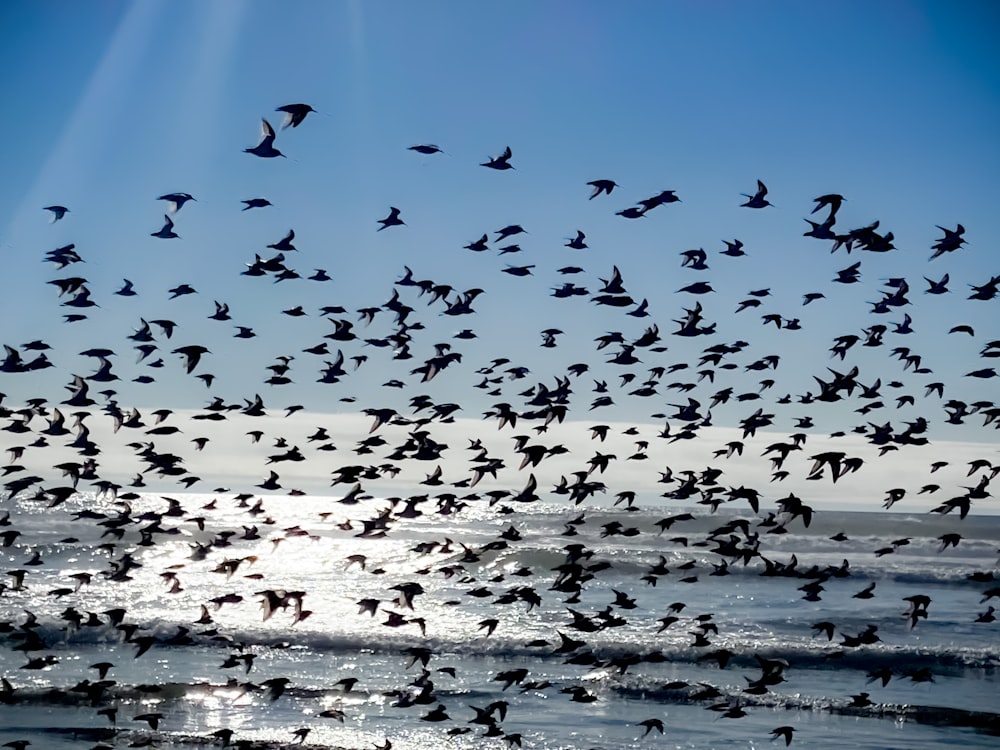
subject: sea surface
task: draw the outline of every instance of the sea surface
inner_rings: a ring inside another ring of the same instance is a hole
[[[780,728],[793,727],[792,746],[815,748],[996,748],[1000,742],[1000,626],[986,615],[1000,600],[997,580],[1000,516],[971,517],[962,522],[960,543],[944,550],[941,536],[957,529],[951,515],[818,511],[810,520],[780,518],[790,533],[774,533],[765,512],[708,511],[665,499],[632,507],[576,507],[544,501],[520,505],[438,496],[407,503],[398,499],[180,494],[121,498],[84,492],[54,507],[24,494],[7,502],[7,526],[22,533],[0,551],[6,576],[0,602],[0,744],[24,739],[41,748],[241,746],[245,747],[442,748],[751,748],[786,746]],[[391,533],[381,531],[387,508],[393,508]],[[733,548],[755,548],[757,556],[734,557]],[[830,635],[813,625],[832,622]],[[870,598],[854,597],[874,584]]]

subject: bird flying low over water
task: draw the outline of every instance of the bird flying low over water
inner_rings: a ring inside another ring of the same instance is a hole
[[[784,739],[786,746],[791,744],[793,737],[794,727],[790,726],[782,726],[776,728],[771,731],[772,741],[777,740],[779,737]]]

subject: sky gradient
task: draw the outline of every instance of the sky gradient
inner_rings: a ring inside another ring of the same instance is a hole
[[[467,420],[580,362],[592,368],[576,381],[573,419],[656,425],[689,395],[664,388],[652,399],[630,397],[617,386],[621,367],[605,364],[614,347],[595,353],[594,338],[616,329],[634,339],[655,321],[668,352],[641,356],[641,367],[691,364],[663,381],[693,382],[697,358],[709,341],[669,335],[696,300],[719,327],[718,340],[751,343],[730,385],[749,393],[769,374],[744,369],[757,358],[777,354],[782,361],[763,400],[718,409],[712,424],[727,429],[758,407],[777,412],[775,430],[790,431],[808,413],[818,434],[921,415],[928,382],[947,382],[947,398],[995,399],[996,379],[969,378],[984,343],[998,338],[996,301],[967,300],[971,288],[1000,273],[995,248],[1000,150],[1000,58],[994,48],[1000,13],[993,3],[846,2],[837,4],[689,2],[335,3],[7,2],[0,9],[3,102],[8,110],[0,201],[0,250],[5,260],[1,342],[16,347],[39,338],[52,346],[52,369],[0,381],[8,405],[55,393],[96,363],[75,353],[96,345],[116,349],[117,399],[126,406],[198,410],[214,396],[238,403],[259,393],[276,413],[293,404],[322,417],[381,405],[404,410],[416,393],[459,403]],[[482,287],[475,315],[455,319],[406,297],[426,327],[412,361],[396,362],[382,350],[344,346],[344,353],[369,357],[359,370],[333,387],[314,383],[322,358],[301,353],[333,329],[317,308],[340,304],[362,337],[385,335],[391,315],[383,310],[366,330],[355,311],[387,302],[405,268],[456,291]],[[855,365],[864,383],[902,379],[916,404],[867,416],[829,404],[772,408],[776,397],[816,390],[815,378]],[[802,236],[817,195],[843,194],[837,227],[844,230],[876,222],[896,239],[889,254],[831,252],[829,243]],[[556,300],[551,291],[571,280],[595,294],[615,266],[634,301],[647,300],[651,317],[637,320],[583,297]],[[247,278],[240,273],[292,228],[297,249],[287,259],[304,277],[325,268],[333,282]],[[260,159],[243,152],[258,142],[261,117],[280,127],[279,106],[296,102],[316,108],[299,127],[279,131],[275,144],[288,158]],[[834,360],[827,351],[834,337],[901,322],[912,314],[914,335],[887,334],[884,346]],[[178,331],[161,345],[162,370],[135,362],[128,339],[144,320],[171,319]],[[69,325],[52,279],[73,272],[86,277],[98,307]],[[497,398],[473,387],[492,357],[505,357],[532,373]],[[933,403],[936,440],[981,442],[995,458],[995,433],[976,418],[942,428],[938,401]],[[463,354],[462,369],[422,384],[412,371],[446,341]],[[212,388],[185,373],[172,349],[192,343],[210,349],[200,370],[217,376]],[[908,279],[912,305],[877,316],[870,309],[894,276]],[[159,239],[167,206],[156,196],[185,191],[196,197],[173,216],[178,239]],[[666,189],[682,199],[631,221],[615,213]],[[963,248],[929,262],[932,245],[959,223],[967,229]],[[58,272],[43,256],[72,242],[86,263]],[[266,366],[279,356],[294,356],[289,386],[268,386]],[[904,344],[933,372],[915,378],[887,353]],[[611,383],[615,406],[587,412],[595,379]],[[709,270],[684,269],[680,252],[704,247]],[[758,211],[739,205],[764,181],[772,206]],[[502,172],[479,166],[510,146],[514,169]],[[837,271],[861,260],[861,284],[834,284]],[[761,323],[767,312],[802,321],[799,332]],[[761,307],[734,313],[749,291],[771,289]],[[948,295],[926,295],[926,280],[951,275]],[[232,322],[209,321],[216,300],[232,307]],[[596,178],[619,184],[610,196],[589,197]],[[676,291],[697,281],[710,281],[714,292],[697,296]],[[392,205],[406,224],[375,232]],[[496,244],[499,228],[522,225],[527,233]],[[739,238],[747,256],[723,257],[724,242]],[[186,282],[198,292],[171,301],[166,291]],[[486,232],[491,242],[483,254],[462,249]],[[561,330],[556,348],[540,347],[545,328]],[[274,205],[244,212],[240,201],[259,196]],[[54,224],[43,208],[55,203],[71,210]],[[444,152],[425,157],[407,148],[436,143]],[[586,233],[587,250],[565,247],[578,230]],[[525,278],[501,272],[507,265],[534,266]],[[234,341],[235,325],[252,327],[256,338]],[[479,335],[470,342],[451,338],[467,325]],[[139,295],[115,296],[126,277]],[[556,271],[569,264],[586,269],[573,277]],[[959,324],[971,326],[975,336],[948,332]],[[394,377],[409,383],[405,390],[384,387]],[[826,295],[804,308],[808,291]],[[281,315],[301,304],[306,317]],[[497,256],[512,241],[522,251]]]

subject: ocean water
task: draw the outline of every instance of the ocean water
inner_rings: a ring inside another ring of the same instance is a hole
[[[25,494],[8,501],[8,528],[22,532],[2,552],[7,584],[0,598],[1,648],[0,743],[28,739],[36,747],[222,746],[221,730],[246,747],[310,747],[479,748],[749,748],[785,745],[776,728],[792,727],[795,746],[833,748],[996,747],[1000,739],[1000,626],[977,619],[996,603],[1000,517],[967,518],[959,545],[944,550],[938,537],[956,530],[955,518],[930,514],[818,512],[806,528],[800,518],[786,522],[789,533],[774,533],[761,515],[690,508],[676,501],[583,509],[546,501],[510,506],[481,499],[399,502],[373,497],[349,503],[318,496],[142,495],[127,501],[85,492],[53,508]],[[745,564],[732,548],[756,549]],[[832,638],[812,625],[832,622]],[[663,533],[657,521],[680,515]],[[142,715],[160,716],[153,729]],[[854,597],[873,584],[871,598]],[[391,515],[391,534],[379,531]]]

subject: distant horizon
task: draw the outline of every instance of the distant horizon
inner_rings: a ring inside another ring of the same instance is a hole
[[[606,482],[609,488],[579,506],[580,510],[609,503],[618,490],[635,490],[638,498],[659,496],[674,485],[658,483],[659,471],[669,467],[676,476],[686,471],[700,472],[714,463],[725,471],[721,479],[729,485],[755,486],[764,498],[781,498],[793,493],[818,510],[880,510],[890,486],[937,482],[943,487],[933,494],[917,494],[915,489],[889,509],[899,513],[927,513],[970,481],[967,470],[974,461],[992,456],[999,449],[991,443],[941,440],[881,457],[860,435],[837,437],[811,434],[792,460],[797,469],[784,481],[773,481],[757,451],[788,436],[782,432],[761,429],[743,456],[714,460],[711,453],[742,434],[737,428],[705,427],[699,440],[674,443],[656,437],[664,425],[653,423],[606,423],[610,429],[604,442],[590,437],[595,420],[569,420],[555,425],[531,442],[567,445],[567,454],[544,459],[539,466],[517,470],[523,456],[516,452],[511,438],[526,431],[519,428],[496,429],[494,422],[460,417],[433,425],[436,439],[449,446],[436,461],[411,461],[401,466],[399,474],[364,483],[367,492],[384,488],[407,489],[411,494],[468,493],[501,487],[517,491],[533,473],[539,482],[538,492],[541,502],[560,502],[550,490],[580,466],[574,456],[598,452],[615,455],[605,474],[596,472],[589,478]],[[204,450],[187,454],[186,469],[201,480],[189,489],[179,488],[175,480],[146,473],[147,487],[130,487],[129,479],[141,468],[130,451],[116,460],[132,463],[131,472],[102,461],[103,454],[93,457],[101,464],[100,475],[127,490],[173,494],[214,494],[207,486],[233,486],[228,491],[264,497],[282,496],[282,492],[258,489],[270,469],[278,470],[285,489],[304,489],[308,495],[337,497],[350,487],[329,484],[331,470],[344,465],[377,465],[386,463],[379,453],[355,455],[349,447],[368,434],[373,418],[360,412],[320,413],[301,411],[290,416],[234,417],[202,426],[200,433],[210,437]],[[145,429],[123,429],[114,434],[111,417],[96,411],[86,422],[99,444],[152,443],[161,451],[183,452],[195,433],[183,431],[170,435],[148,435]],[[813,454],[837,450],[865,459],[861,470],[832,482],[828,475],[817,481],[805,481]],[[477,439],[507,465],[497,481],[486,477],[479,486],[463,487],[453,483],[469,480],[468,445]],[[307,461],[264,464],[265,455],[279,455],[292,446],[302,449]],[[389,424],[372,433],[386,438],[390,445],[403,441],[412,428]],[[1000,514],[995,497],[973,502],[971,516]],[[187,424],[202,410],[173,411],[161,425]],[[651,442],[645,460],[628,462],[627,458],[637,439]],[[307,438],[322,426],[330,439],[317,445],[337,446],[335,451],[321,451]],[[420,483],[438,467],[442,468],[442,486],[427,486]],[[926,471],[928,453],[949,464],[934,473]],[[44,472],[52,449],[39,464],[23,460],[29,472]],[[268,428],[259,443],[247,435],[247,429]],[[287,449],[276,448],[266,434],[279,434]],[[69,449],[58,449],[66,461],[74,455]],[[256,472],[246,469],[251,455]],[[736,508],[747,508],[745,501],[737,501]],[[674,501],[664,499],[663,505],[673,507]],[[772,506],[766,499],[761,508]]]

